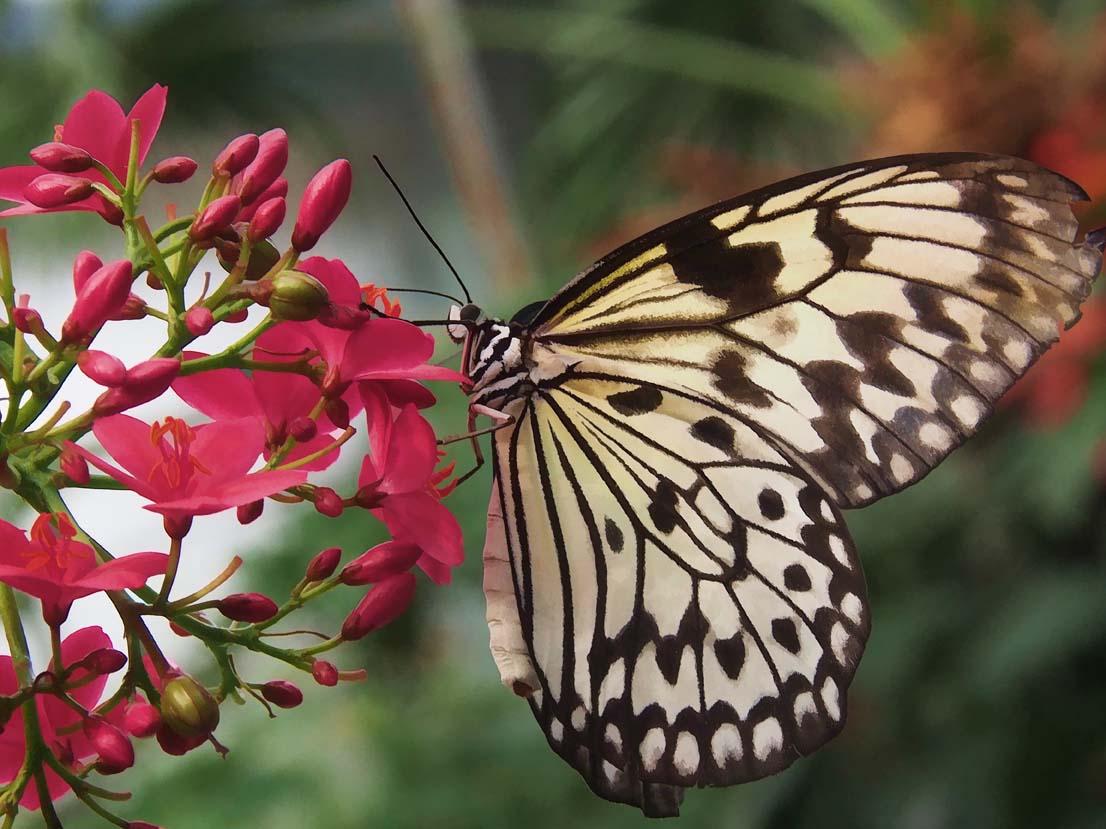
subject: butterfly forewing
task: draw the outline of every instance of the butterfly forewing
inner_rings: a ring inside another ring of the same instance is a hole
[[[827,741],[844,724],[846,691],[866,641],[870,622],[863,576],[839,509],[864,504],[916,481],[975,430],[996,400],[1077,315],[1102,259],[1100,233],[1079,244],[1069,202],[1085,195],[1070,181],[1022,160],[948,153],[883,159],[808,175],[703,210],[631,242],[577,277],[540,310],[523,336],[529,384],[525,395],[505,404],[517,421],[496,435],[497,511],[488,525],[494,586],[513,585],[517,611],[492,638],[503,677],[520,694],[534,687],[530,705],[553,747],[605,798],[640,805],[647,814],[676,814],[683,787],[732,784],[775,772]],[[489,617],[510,615],[493,589]]]

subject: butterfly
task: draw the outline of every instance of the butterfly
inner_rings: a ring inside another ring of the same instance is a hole
[[[1077,184],[1029,162],[1007,157],[955,153],[911,155],[867,161],[803,175],[700,210],[630,242],[589,267],[547,301],[528,306],[508,321],[489,319],[472,303],[451,312],[470,384],[470,417],[492,416],[494,479],[488,514],[484,583],[492,653],[505,685],[526,699],[551,748],[578,771],[596,794],[655,816],[677,815],[685,788],[738,784],[776,773],[828,741],[845,726],[847,693],[872,625],[863,572],[841,510],[864,506],[917,481],[978,428],[1002,393],[1075,321],[1100,267],[1106,229],[1081,238],[1069,203],[1088,198]]]

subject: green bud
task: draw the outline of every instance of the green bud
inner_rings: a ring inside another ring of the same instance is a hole
[[[285,270],[276,276],[271,282],[271,293],[267,302],[271,315],[277,320],[306,321],[315,319],[329,304],[329,295],[324,285],[313,277],[303,272],[292,270]]]
[[[205,737],[213,732],[219,722],[220,716],[219,705],[207,690],[199,683],[187,675],[182,675],[174,678],[167,682],[162,691],[160,706],[163,722],[177,734],[186,737]]]

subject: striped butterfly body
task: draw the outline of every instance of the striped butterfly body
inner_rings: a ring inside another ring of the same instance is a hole
[[[1070,202],[1086,197],[1074,183],[1023,160],[970,154],[890,157],[806,175],[702,210],[629,243],[581,274],[547,302],[526,308],[510,322],[478,320],[474,305],[462,309],[472,409],[502,422],[494,437],[495,474],[484,559],[491,647],[504,683],[528,701],[551,746],[604,798],[638,806],[649,816],[676,815],[685,787],[733,785],[777,772],[834,737],[845,721],[846,695],[870,629],[865,580],[840,510],[861,506],[916,482],[977,428],[996,400],[1075,319],[1100,265],[1104,236],[1099,231],[1078,242]]]

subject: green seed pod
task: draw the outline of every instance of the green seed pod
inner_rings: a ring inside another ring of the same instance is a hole
[[[166,683],[162,691],[160,707],[163,722],[179,735],[186,737],[205,737],[213,732],[219,722],[220,716],[219,705],[207,690],[199,683],[187,675],[182,675],[174,678]]]
[[[280,320],[306,321],[315,319],[329,304],[329,297],[326,287],[314,277],[300,271],[286,270],[277,275],[272,281],[272,291],[268,299],[268,306],[273,318]]]

